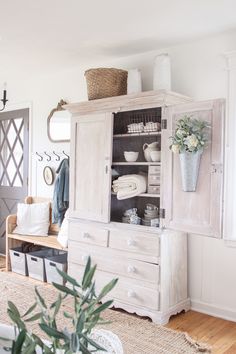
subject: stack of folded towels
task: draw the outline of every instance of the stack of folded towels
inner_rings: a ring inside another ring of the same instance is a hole
[[[147,188],[147,175],[135,174],[131,174],[127,175],[124,175],[120,177],[114,181],[112,186],[113,190],[117,195],[117,199],[120,200],[131,198],[139,195],[140,194],[145,193]]]

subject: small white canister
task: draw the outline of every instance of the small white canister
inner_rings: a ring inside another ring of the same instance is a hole
[[[167,90],[171,90],[171,64],[169,55],[166,52],[155,57],[154,65],[153,84],[153,89],[156,90],[164,89]]]
[[[127,93],[129,94],[133,93],[137,93],[142,92],[142,87],[141,72],[140,70],[136,68],[137,69],[132,69],[128,70],[128,74],[127,89]]]

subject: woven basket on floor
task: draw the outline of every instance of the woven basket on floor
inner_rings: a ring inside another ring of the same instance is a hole
[[[127,80],[128,72],[124,70],[112,68],[99,68],[95,69],[90,69],[85,72],[85,75],[87,83],[88,95],[88,99],[91,100],[122,95],[127,94]]]

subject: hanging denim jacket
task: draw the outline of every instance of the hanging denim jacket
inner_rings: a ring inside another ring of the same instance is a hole
[[[59,226],[61,226],[65,213],[69,206],[69,161],[68,159],[64,159],[60,164],[56,172],[58,174],[55,183],[53,196],[52,217],[52,223],[58,223]]]

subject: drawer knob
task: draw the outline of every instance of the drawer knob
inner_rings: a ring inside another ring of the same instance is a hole
[[[128,239],[127,242],[128,246],[131,246],[129,247],[134,246],[136,245],[136,241],[132,239]]]
[[[83,262],[87,262],[87,261],[89,257],[88,255],[82,255],[82,260]]]
[[[88,232],[84,232],[83,234],[83,238],[90,238],[90,234]]]
[[[130,266],[130,264],[127,268],[128,273],[135,273],[136,272],[136,268],[134,266]]]
[[[128,297],[131,298],[135,298],[136,297],[136,293],[132,290],[129,290],[128,293]]]

